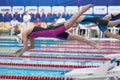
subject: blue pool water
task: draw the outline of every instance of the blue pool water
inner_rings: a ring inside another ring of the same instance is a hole
[[[26,76],[46,76],[55,77],[53,76],[60,77],[64,77],[64,74],[63,73],[70,70],[71,69],[64,69],[56,68],[52,68],[38,67],[19,67],[11,66],[13,67],[9,66],[0,66],[0,75],[10,75],[23,76],[23,75]]]
[[[35,76],[51,76],[64,77],[64,73],[73,69],[74,68],[69,68],[47,67],[39,67],[19,66],[10,66],[0,65],[0,75],[14,75]],[[77,60],[55,59],[33,58],[25,58],[19,57],[15,58],[9,57],[0,57],[0,63],[16,63],[33,64],[47,64],[68,65],[83,65],[100,66],[102,65],[104,60],[100,61],[94,60],[95,61],[83,60]],[[47,56],[62,57],[66,57],[83,58],[104,58],[102,57],[106,54],[102,54],[102,52],[112,51],[115,52],[119,52],[119,50],[104,50],[90,49],[75,49],[71,49],[67,48],[63,50],[73,51],[81,51],[85,52],[88,51],[92,53],[93,52],[101,52],[101,54],[90,54],[80,53],[82,54],[74,53],[67,53],[51,52],[25,52],[24,55],[31,56]],[[14,39],[0,39],[0,55],[13,55],[13,52],[18,49],[22,47],[22,44],[20,44]],[[36,46],[34,50],[62,50],[64,49],[62,48],[42,48],[41,45],[51,46],[52,45],[56,45],[56,42],[63,43],[69,43],[65,41],[53,40],[36,40]],[[108,46],[108,48],[113,48],[110,46]],[[116,47],[118,47],[117,45]]]

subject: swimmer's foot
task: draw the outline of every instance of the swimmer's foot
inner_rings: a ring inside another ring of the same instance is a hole
[[[93,7],[93,4],[89,4],[84,6],[80,9],[83,10],[85,12],[86,11],[90,8]]]
[[[95,48],[99,49],[103,48],[95,42],[92,42],[91,45],[92,46]]]

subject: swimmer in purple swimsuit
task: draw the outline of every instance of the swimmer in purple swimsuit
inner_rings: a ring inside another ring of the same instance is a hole
[[[94,42],[82,37],[78,35],[72,35],[66,32],[65,31],[72,27],[76,21],[79,17],[80,16],[86,11],[93,6],[92,4],[88,4],[88,5],[82,7],[82,9],[71,17],[69,20],[63,23],[59,24],[54,24],[51,26],[50,26],[47,28],[37,27],[39,26],[32,27],[26,30],[22,33],[22,40],[24,47],[16,51],[14,54],[16,54],[16,56],[22,56],[23,53],[28,50],[34,48],[34,38],[41,37],[49,37],[56,38],[64,40],[74,40],[81,41],[87,43],[87,44],[92,46],[98,49],[102,48]],[[30,44],[31,44],[29,47],[27,41],[29,40],[27,39],[30,39]]]

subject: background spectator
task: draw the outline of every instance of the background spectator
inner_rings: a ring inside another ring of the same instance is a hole
[[[57,23],[62,23],[66,21],[65,18],[61,17],[63,16],[61,15],[56,22]]]
[[[34,23],[36,26],[41,26],[41,22],[39,18],[38,17]]]
[[[17,19],[16,21],[16,18],[13,18],[13,20],[11,20],[11,24],[12,28],[11,31],[11,35],[16,35],[20,33],[20,31],[18,27],[19,23]]]
[[[23,21],[21,31],[21,34],[25,29],[30,27],[30,23],[31,17],[28,13],[28,11],[26,11],[24,16],[23,17]]]

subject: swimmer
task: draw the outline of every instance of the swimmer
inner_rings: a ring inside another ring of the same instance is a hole
[[[108,21],[112,21],[120,19],[120,13],[111,13],[103,17],[103,19]]]
[[[109,14],[102,18],[105,20],[112,21],[120,19],[120,13],[111,13]],[[119,35],[120,33],[120,24],[116,25],[115,27],[119,28]]]
[[[50,26],[47,28],[38,27],[38,26],[33,27],[29,28],[22,33],[22,39],[23,45],[24,47],[16,51],[14,54],[16,54],[16,56],[22,56],[23,53],[28,50],[34,48],[34,39],[40,37],[47,37],[60,39],[65,40],[75,40],[84,42],[88,44],[89,45],[93,46],[95,48],[100,49],[101,47],[97,44],[94,42],[80,36],[76,35],[70,35],[69,33],[65,32],[67,30],[72,27],[75,22],[79,17],[80,16],[86,11],[93,6],[92,4],[88,4],[88,5],[82,7],[82,10],[79,11],[70,18],[70,19],[63,23],[60,24],[56,23],[58,24],[54,24]],[[28,42],[27,44],[28,39],[30,39],[30,46],[28,46]]]
[[[107,26],[110,27],[116,26],[116,25],[120,24],[120,20],[108,21],[108,20],[107,16],[105,19],[105,17],[102,19],[99,17],[83,15],[84,16],[80,16],[76,22],[82,24],[86,24],[95,23],[91,25],[86,26],[88,27],[86,28],[90,28],[97,25],[102,32],[107,36],[118,39],[120,40],[120,36],[116,34],[114,34],[108,31],[110,30],[107,30]]]

